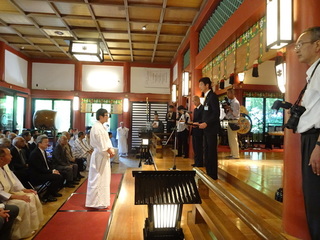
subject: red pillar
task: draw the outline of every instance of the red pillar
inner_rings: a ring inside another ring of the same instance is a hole
[[[0,81],[4,81],[5,75],[4,77],[5,73],[5,44],[4,42],[0,42]]]
[[[300,134],[293,134],[291,130],[286,130],[284,142],[285,147],[284,158],[284,193],[283,216],[283,225],[285,232],[300,239],[310,239],[306,221],[302,188],[301,163],[300,140]],[[286,59],[287,65],[287,82],[285,100],[294,103],[305,84],[305,73],[307,68],[306,64],[299,63],[297,57],[294,52],[294,44],[291,44],[287,49]],[[294,0],[294,41],[296,41],[302,31],[309,27],[320,25],[320,17],[318,13],[320,6],[320,0],[312,0],[304,1]]]

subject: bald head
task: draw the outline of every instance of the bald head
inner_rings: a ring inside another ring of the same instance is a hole
[[[193,97],[192,102],[194,103],[195,107],[198,107],[200,103],[200,97],[196,95],[194,96]]]

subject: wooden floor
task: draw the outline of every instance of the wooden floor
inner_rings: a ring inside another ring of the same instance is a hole
[[[134,179],[132,176],[132,170],[154,170],[154,166],[142,164],[142,168],[139,168],[139,159],[136,159],[134,155],[127,158],[120,158],[119,164],[112,163],[112,173],[124,173],[125,175],[118,199],[115,207],[109,234],[107,239],[119,240],[123,239],[130,240],[128,239],[136,240],[143,239],[142,230],[144,226],[144,221],[147,216],[147,207],[134,205],[133,196],[134,198]],[[275,191],[282,186],[283,164],[283,152],[241,152],[240,159],[234,160],[229,160],[225,157],[231,153],[225,152],[220,152],[218,156],[219,162],[219,168],[229,173],[272,198],[274,198]],[[175,159],[175,164],[172,152],[168,150],[163,159],[155,159],[155,164],[158,170],[168,170],[175,165],[177,169],[184,170],[192,170],[193,159],[185,159],[180,157]],[[67,188],[60,192],[64,195],[57,202],[44,204],[43,207],[45,218],[43,225],[48,221],[66,200],[73,193],[74,189]],[[187,212],[191,210],[192,205],[184,205],[184,209],[182,219],[182,226],[186,240],[190,240],[194,239],[187,225]],[[83,175],[88,174],[84,171]]]

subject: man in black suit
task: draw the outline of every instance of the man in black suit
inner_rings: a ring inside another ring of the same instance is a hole
[[[32,137],[30,131],[25,131],[21,133],[21,137],[24,138],[25,142],[25,146],[23,148],[25,152],[26,157],[28,160],[31,152],[29,141],[30,141]]]
[[[176,122],[177,118],[176,113],[174,110],[174,106],[172,105],[170,105],[168,109],[168,111],[166,115],[166,119],[167,125],[166,124],[167,133],[171,133],[175,127],[176,126]]]
[[[205,155],[204,153],[206,169],[208,175],[215,180],[218,179],[218,167],[217,144],[217,136],[219,131],[220,125],[220,112],[219,101],[217,95],[213,91],[211,87],[211,81],[209,77],[204,77],[199,80],[199,87],[205,98],[204,104],[204,108],[202,117],[202,121],[199,125],[199,129],[204,129],[204,147]]]
[[[45,195],[43,197],[43,201],[48,201],[50,202],[58,200],[54,197],[57,197],[63,196],[58,192],[62,186],[63,182],[63,178],[60,174],[58,170],[52,169],[47,159],[47,156],[45,151],[48,146],[49,141],[47,135],[39,135],[36,141],[39,146],[33,150],[30,155],[29,164],[30,176],[32,184],[38,185],[43,184],[49,180],[50,184]]]
[[[30,185],[28,184],[29,178],[27,159],[24,149],[26,143],[23,137],[17,137],[13,139],[12,144],[13,145],[10,149],[11,155],[12,155],[12,159],[9,165],[10,170],[14,172],[14,173],[21,182],[26,189],[30,188]]]
[[[203,167],[203,129],[201,129],[197,126],[193,125],[191,133],[192,137],[193,148],[194,154],[194,159],[195,163],[191,166],[198,167]],[[203,106],[200,102],[200,100],[199,96],[193,96],[193,100],[192,100],[195,106],[193,114],[193,123],[198,124],[203,121],[202,120],[202,116],[204,107]]]

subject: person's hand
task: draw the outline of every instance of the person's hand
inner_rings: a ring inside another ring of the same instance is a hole
[[[9,214],[10,210],[6,210],[2,208],[0,210],[0,217],[4,218],[7,222],[8,221],[10,216]]]
[[[22,191],[25,193],[32,193],[36,195],[37,195],[37,192],[35,190],[31,189],[23,189]]]
[[[112,148],[110,148],[106,151],[109,153],[110,157],[110,158],[114,157],[115,153],[114,149]]]
[[[15,199],[22,200],[26,202],[30,202],[31,201],[29,196],[25,195],[20,195],[14,194],[12,195],[11,195],[10,199]]]
[[[313,173],[319,176],[320,176],[320,146],[316,145],[313,151],[312,152],[309,163],[309,166],[313,167],[312,168]]]
[[[207,127],[207,123],[203,122],[205,123],[200,123],[199,126],[200,129],[205,129]]]
[[[52,171],[53,174],[57,174],[60,175],[60,172],[58,170],[54,169]]]

